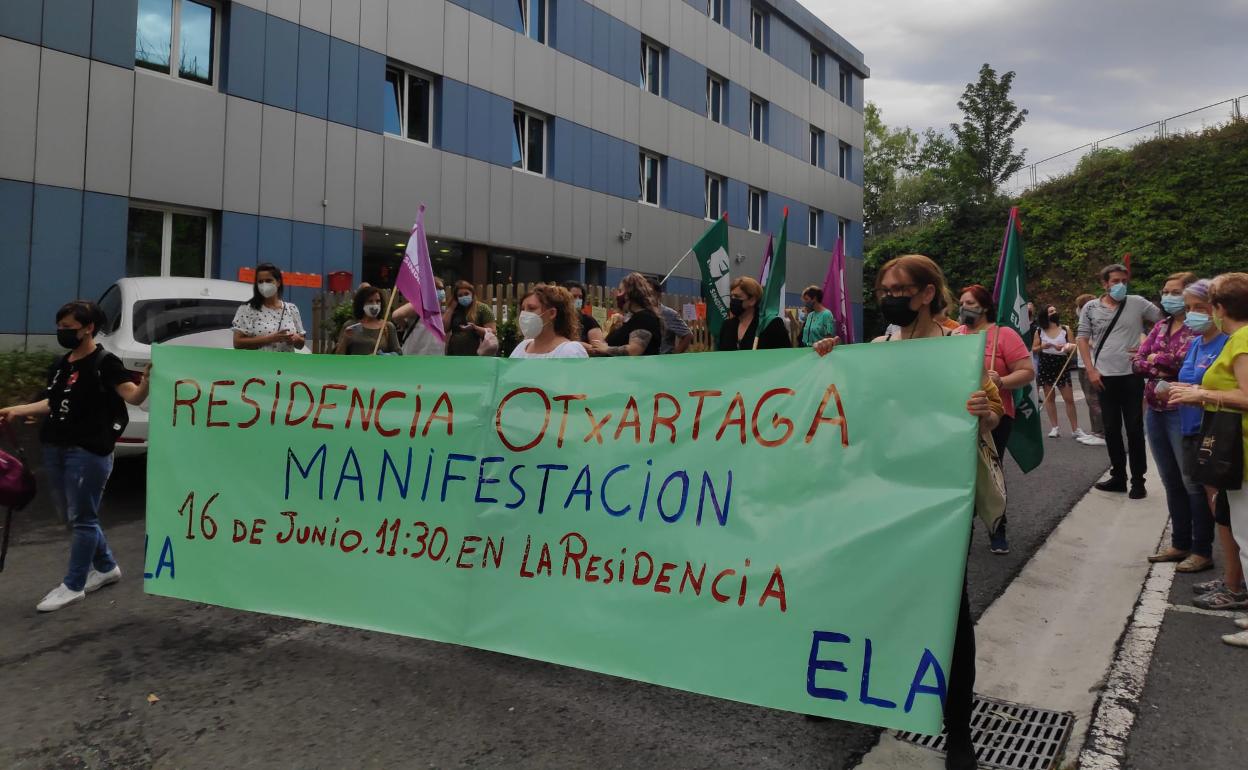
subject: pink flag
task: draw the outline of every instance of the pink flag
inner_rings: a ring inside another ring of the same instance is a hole
[[[408,240],[404,257],[394,286],[411,304],[430,332],[444,343],[446,338],[441,318],[442,309],[437,296],[437,292],[424,224],[425,204],[420,204],[417,218]]]
[[[854,341],[854,321],[852,307],[845,286],[845,274],[846,266],[843,241],[838,237],[835,245],[823,286],[825,306],[831,310],[836,326],[836,331],[842,342],[849,343]]]

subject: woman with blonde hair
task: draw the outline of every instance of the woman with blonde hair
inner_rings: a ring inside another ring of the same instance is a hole
[[[759,315],[759,305],[763,296],[763,287],[754,278],[742,277],[734,280],[731,285],[730,306],[730,317],[721,324],[717,350],[724,351],[750,350],[755,348],[756,337],[758,349],[779,349],[792,347],[790,337],[781,318],[773,318],[764,330],[758,331]]]
[[[538,284],[522,297],[517,323],[523,339],[512,352],[510,357],[514,359],[537,358],[586,358],[587,354],[580,340],[579,313],[575,310],[573,297],[568,290],[556,285]]]

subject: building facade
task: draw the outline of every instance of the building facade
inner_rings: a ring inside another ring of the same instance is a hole
[[[354,280],[386,281],[398,263],[419,203],[424,203],[435,266],[443,277],[488,282],[578,279],[611,284],[630,271],[665,274],[720,211],[728,213],[733,275],[758,275],[766,241],[788,209],[790,298],[806,283],[821,283],[837,236],[845,238],[852,294],[861,295],[864,56],[794,0],[63,0],[2,0],[0,15],[0,345],[47,341],[56,307],[71,297],[97,298],[116,278],[132,274],[238,278],[239,269],[265,260],[299,273],[351,272]],[[697,267],[691,259],[676,270],[669,291],[697,294]],[[290,298],[309,304],[314,288],[296,288]]]

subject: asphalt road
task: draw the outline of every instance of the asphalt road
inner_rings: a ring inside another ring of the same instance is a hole
[[[843,722],[812,722],[800,716],[479,650],[146,596],[142,592],[144,463],[120,463],[105,498],[105,528],[126,576],[121,583],[89,596],[86,602],[51,615],[38,615],[33,606],[63,575],[67,539],[42,500],[18,517],[9,564],[0,582],[0,768],[264,767],[662,767],[849,768],[875,743],[877,729]],[[971,603],[977,616],[998,596],[1108,464],[1103,448],[1084,447],[1066,438],[1048,441],[1045,464],[1025,477],[1008,461],[1010,555],[993,557],[978,525],[970,556]]]

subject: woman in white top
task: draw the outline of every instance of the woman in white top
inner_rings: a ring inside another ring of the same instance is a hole
[[[555,285],[537,284],[522,298],[517,324],[524,338],[511,353],[511,359],[538,358],[588,358],[580,339],[578,314],[575,310],[572,296],[566,289]]]
[[[256,266],[253,289],[253,298],[238,308],[233,323],[233,344],[235,349],[254,349],[279,352],[288,352],[305,347],[306,335],[297,306],[282,299],[283,284],[281,271],[274,265],[266,262]]]
[[[1078,419],[1071,384],[1071,376],[1077,356],[1073,339],[1068,327],[1059,324],[1059,315],[1056,307],[1051,305],[1046,308],[1044,316],[1036,320],[1038,329],[1033,340],[1033,351],[1039,359],[1038,381],[1043,391],[1044,408],[1052,427],[1048,437],[1055,438],[1060,436],[1056,404],[1053,395],[1054,386],[1061,393],[1074,439],[1078,440],[1087,435],[1078,427]]]

